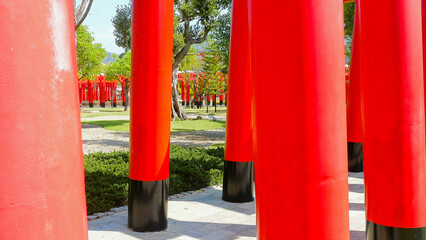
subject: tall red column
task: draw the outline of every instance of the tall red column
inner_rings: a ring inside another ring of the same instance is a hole
[[[87,89],[88,91],[88,95],[89,107],[93,107],[94,105],[94,83],[91,81],[87,81],[87,85],[88,85]]]
[[[173,5],[173,0],[133,0],[132,42],[132,101],[130,143],[130,162],[129,211],[129,227],[136,231],[159,231],[167,228],[167,206],[168,190],[171,104],[172,59],[173,55],[173,20],[174,16]],[[146,105],[146,99],[150,99],[150,104]]]
[[[101,107],[105,107],[106,95],[106,84],[103,78],[102,77],[101,75],[99,78],[98,76],[99,84],[99,95],[100,105]]]
[[[121,97],[122,101],[123,104],[121,105],[125,106],[126,104],[126,93],[125,78],[123,75],[120,79],[120,80],[122,87]]]
[[[183,79],[180,81],[181,85],[181,95],[182,105],[185,106],[185,80]]]
[[[253,81],[256,190],[257,226],[258,239],[349,240],[347,148],[345,89],[344,76],[343,1],[330,0],[307,0],[293,1],[271,0],[267,4],[260,0],[250,0],[250,9]],[[279,109],[271,103],[281,102]]]
[[[186,106],[189,106],[190,104],[190,94],[191,96],[190,87],[189,83],[190,85],[189,81],[190,83],[189,79],[186,83]]]
[[[231,41],[230,54],[229,85],[228,84],[229,102],[227,112],[227,119],[224,172],[222,200],[233,202],[249,202],[254,200],[254,167],[253,162],[254,158],[253,147],[253,128],[252,105],[252,82],[250,60],[251,56],[250,52],[249,31],[248,4],[248,0],[233,0],[232,13]]]
[[[81,105],[82,101],[82,86],[81,82],[78,82],[78,86],[79,98],[79,102]]]
[[[87,239],[87,222],[82,148],[77,83],[77,70],[73,10],[72,1],[35,0],[31,1],[15,0],[17,1],[1,1],[0,6],[0,22],[5,23],[0,25],[0,85],[0,101],[4,104],[0,108],[0,218],[0,238],[17,240],[40,239],[46,240],[69,239]]]
[[[406,1],[392,0],[383,5],[375,1],[361,1],[362,36],[362,88],[365,126],[364,135],[364,164],[366,199],[367,235],[368,240],[426,239],[426,185],[424,93],[423,72],[421,0]]]
[[[361,25],[359,0],[357,0],[353,33],[351,63],[348,89],[347,94],[347,120],[348,142],[348,168],[350,172],[363,172],[363,161],[362,138],[362,124],[361,97],[361,77],[360,64],[361,66],[360,57],[360,43]]]
[[[112,105],[113,107],[117,107],[117,82],[113,82],[112,85]]]

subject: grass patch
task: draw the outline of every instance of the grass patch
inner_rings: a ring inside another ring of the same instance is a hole
[[[220,121],[198,120],[187,120],[185,121],[171,121],[171,132],[178,132],[197,131],[215,129],[226,129],[226,121]],[[86,124],[99,125],[103,127],[108,130],[125,132],[129,132],[130,126],[129,121],[125,120],[104,120],[100,121],[83,121],[82,124]]]
[[[121,115],[130,115],[130,111],[124,111],[124,107],[114,108],[110,108],[106,107],[108,108],[81,108],[80,112],[81,118],[89,118],[101,116]],[[90,112],[93,111],[95,112]]]
[[[216,143],[218,144],[214,144],[209,147],[210,149],[225,148],[225,143]]]
[[[112,208],[127,205],[129,153],[122,151],[110,153],[103,153],[101,152],[85,155],[85,170],[86,182],[87,210],[89,215],[98,212],[105,212]],[[184,147],[172,145],[170,151],[170,180],[169,191],[170,195],[186,191],[190,191],[197,190],[204,187],[221,184],[223,177],[224,148],[207,149],[196,147]]]
[[[217,112],[214,112],[214,107],[210,106],[209,107],[209,111],[210,112],[206,113],[206,108],[204,105],[204,107],[200,109],[194,108],[184,108],[185,113],[190,114],[201,115],[206,116],[210,115],[211,116],[226,116],[226,113],[227,107],[223,106],[218,106],[217,108]]]

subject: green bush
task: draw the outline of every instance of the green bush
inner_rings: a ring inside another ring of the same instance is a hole
[[[100,152],[91,154],[85,156],[86,193],[87,197],[87,207],[89,215],[98,212],[105,212],[112,208],[127,205],[128,179],[128,174],[129,152],[120,151],[119,152],[105,153]],[[207,149],[195,147],[184,147],[172,145],[170,151],[170,184],[169,191],[171,195],[182,192],[195,190],[212,185],[217,185],[222,183],[223,176],[224,148]]]

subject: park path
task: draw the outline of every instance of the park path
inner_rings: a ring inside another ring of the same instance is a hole
[[[129,133],[125,132],[112,131],[104,129],[102,126],[83,124],[82,128],[83,150],[84,154],[102,151],[103,152],[109,152],[129,149]],[[217,130],[196,131],[188,132],[175,132],[171,133],[171,144],[174,144],[184,146],[192,146],[207,147],[219,143],[224,143],[225,139],[225,129],[219,129]],[[114,116],[117,117],[124,117],[122,116]]]

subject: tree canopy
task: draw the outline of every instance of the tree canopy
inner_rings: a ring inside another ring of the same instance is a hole
[[[120,80],[123,76],[124,78],[124,84],[122,87],[122,91],[125,91],[125,97],[126,95],[125,104],[126,102],[124,111],[127,111],[129,100],[130,79],[131,75],[131,53],[132,52],[128,51],[121,57],[120,58],[115,55],[113,56],[116,60],[108,65],[107,65],[105,73],[107,77],[107,80]]]
[[[131,35],[132,7],[132,3],[133,2],[129,1],[128,5],[121,5],[117,6],[116,11],[116,15],[113,17],[112,22],[114,28],[114,32],[113,33],[115,37],[115,41],[117,46],[124,48],[126,52],[130,50],[131,50]]]
[[[355,12],[355,3],[347,3],[345,4],[344,5],[344,18],[345,38],[345,51],[346,61],[349,65],[351,56],[352,46],[353,31]]]
[[[95,76],[100,74],[102,70],[103,65],[102,60],[107,56],[106,51],[102,46],[102,45],[98,43],[94,43],[94,38],[86,25],[82,25],[76,30],[77,40],[77,53],[78,71],[80,78],[89,77]]]

